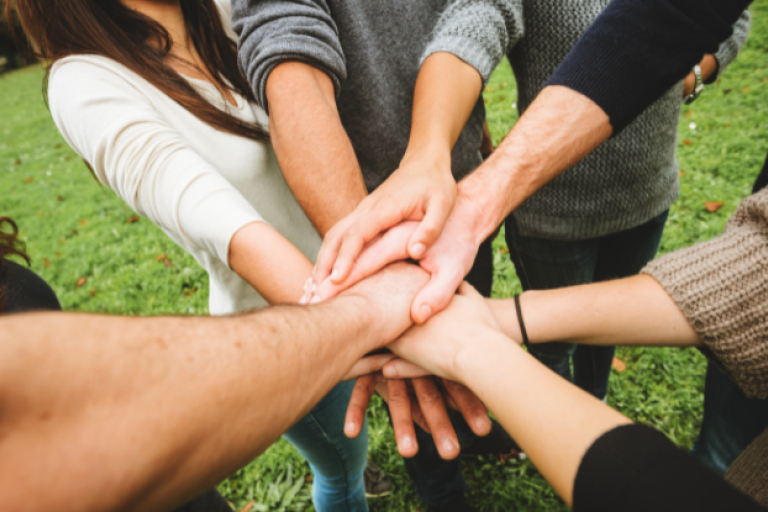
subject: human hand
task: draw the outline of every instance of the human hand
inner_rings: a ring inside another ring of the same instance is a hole
[[[419,226],[406,242],[405,247],[408,257],[419,259],[438,238],[455,202],[457,186],[451,172],[450,150],[428,148],[406,154],[399,168],[378,188],[361,202],[353,213],[341,220],[326,234],[313,275],[315,282],[320,283],[329,277],[336,285],[346,280],[353,268],[355,262],[366,244],[385,231],[407,220],[420,221]]]
[[[356,283],[374,274],[393,261],[408,259],[407,242],[419,226],[419,222],[407,221],[401,223],[378,235],[366,245],[353,265],[352,269],[347,278],[338,283],[329,278],[319,283],[315,283],[310,277],[310,286],[304,290],[312,292],[309,297],[305,296],[305,300],[311,303],[315,303],[330,299]]]
[[[404,332],[411,324],[409,308],[413,298],[428,280],[427,274],[416,265],[403,262],[398,262],[390,265],[345,291],[342,296],[356,297],[371,310],[369,317],[374,319],[364,332],[374,338],[371,350],[377,349],[390,342]]]
[[[394,353],[432,374],[460,383],[461,375],[457,368],[457,363],[468,348],[471,351],[480,350],[484,339],[489,339],[502,332],[499,324],[483,297],[465,281],[448,307],[425,324],[412,327],[397,340],[388,346]],[[384,366],[384,376],[388,375],[401,377],[404,373],[398,373],[399,368],[395,366],[388,368]]]
[[[461,412],[468,424],[477,435],[482,436],[487,435],[491,429],[491,423],[484,405],[469,389],[459,384],[441,379],[437,381],[431,377],[424,377],[407,381],[399,379],[384,379],[379,372],[358,378],[350,400],[345,425],[345,434],[352,439],[359,435],[370,398],[375,390],[388,403],[398,450],[403,457],[412,457],[419,451],[415,435],[414,422],[426,432],[432,434],[437,448],[442,458],[450,460],[458,456],[460,452],[460,445],[447,412],[446,406]]]
[[[412,319],[419,324],[426,322],[431,316],[445,308],[451,301],[464,278],[472,268],[479,247],[485,237],[479,238],[473,223],[479,216],[475,205],[469,200],[458,199],[440,237],[419,262],[420,266],[430,274],[430,280],[426,287],[419,292],[414,301],[411,308]]]

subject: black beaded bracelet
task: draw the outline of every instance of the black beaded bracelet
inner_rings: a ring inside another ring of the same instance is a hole
[[[516,295],[514,298],[517,316],[518,321],[521,333],[524,347],[529,345],[529,341],[525,326],[522,315],[520,300],[520,295]]]

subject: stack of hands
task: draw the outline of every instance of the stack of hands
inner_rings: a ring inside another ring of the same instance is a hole
[[[418,451],[414,422],[433,437],[440,455],[445,459],[455,459],[462,450],[447,412],[448,408],[459,411],[475,434],[485,437],[492,427],[484,401],[463,384],[460,366],[465,349],[478,350],[477,343],[498,338],[502,330],[486,300],[469,284],[461,283],[457,293],[449,292],[447,308],[433,315],[431,310],[427,318],[415,317],[418,322],[383,350],[362,359],[346,375],[345,380],[358,379],[350,401],[345,424],[345,434],[352,438],[360,434],[369,401],[376,391],[389,405],[398,451],[405,457],[413,457]],[[349,265],[331,272],[321,261],[335,262],[336,250],[329,256],[327,240],[314,274],[306,283],[301,304],[314,304],[330,299],[358,282],[388,266],[387,271],[414,272],[414,265],[401,263],[391,266],[390,262],[409,258],[408,244],[419,228],[420,222],[405,221],[376,236],[365,244]],[[410,297],[412,305],[423,290]]]

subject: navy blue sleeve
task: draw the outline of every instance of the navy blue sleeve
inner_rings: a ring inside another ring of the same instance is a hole
[[[752,0],[613,0],[582,37],[548,81],[547,85],[559,85],[568,87],[590,98],[602,108],[609,117],[616,135],[674,84],[685,77],[705,53],[716,53],[720,44],[731,36],[734,24]]]

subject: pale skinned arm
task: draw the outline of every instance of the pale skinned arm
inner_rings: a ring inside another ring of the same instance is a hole
[[[436,375],[462,383],[478,394],[508,432],[516,441],[567,504],[572,504],[574,480],[586,451],[602,434],[631,421],[597,399],[564,380],[523,351],[517,343],[502,334],[493,314],[479,294],[466,283],[460,289],[460,294],[447,309],[422,326],[415,326],[389,347],[397,354],[412,361]]]
[[[349,215],[339,222],[328,234],[320,253],[314,279],[322,283],[329,275],[335,284],[342,284],[350,274],[354,263],[364,245],[381,233],[403,221],[410,220],[423,221],[407,242],[407,253],[411,258],[420,259],[440,234],[456,198],[456,184],[451,172],[451,151],[462,131],[481,93],[482,81],[480,74],[471,66],[450,53],[438,52],[429,56],[422,65],[415,85],[411,132],[408,146],[399,168]]]
[[[565,342],[589,345],[656,346],[681,347],[702,346],[700,338],[666,290],[652,276],[640,275],[622,279],[558,289],[524,292],[520,298],[522,315],[530,344]],[[488,299],[486,303],[494,315],[504,335],[522,345],[522,336],[513,299],[496,300]],[[413,378],[429,374],[426,370],[401,359],[386,361],[381,373],[388,378]],[[380,369],[372,365],[371,371]]]
[[[149,512],[172,509],[214,485],[259,454],[317,403],[362,355],[385,344],[410,325],[408,305],[427,277],[414,266],[400,264],[372,277],[332,302],[311,307],[280,306],[252,314],[226,318],[127,318],[52,313],[8,316],[0,319],[0,405],[0,493],[9,511],[61,510],[96,511],[120,510]]]

